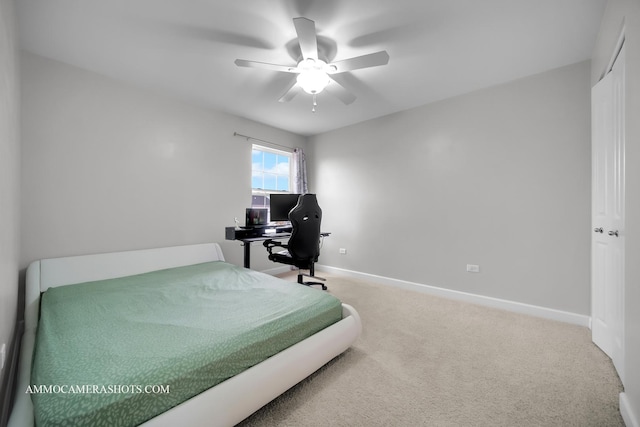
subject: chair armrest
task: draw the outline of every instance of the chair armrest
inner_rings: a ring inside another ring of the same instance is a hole
[[[272,251],[274,247],[281,247],[287,250],[288,246],[288,245],[272,239],[268,239],[263,242],[263,246],[266,248],[270,255],[272,254]]]

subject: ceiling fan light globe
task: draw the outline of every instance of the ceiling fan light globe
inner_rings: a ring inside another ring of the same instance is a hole
[[[309,70],[306,70],[297,75],[297,82],[300,87],[308,94],[317,94],[323,91],[325,87],[329,84],[330,80],[325,72],[317,69],[313,69]]]

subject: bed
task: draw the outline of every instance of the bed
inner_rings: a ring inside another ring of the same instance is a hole
[[[171,277],[180,282],[183,274],[208,275],[210,269],[226,271],[239,282],[250,282],[259,287],[273,287],[283,290],[302,289],[306,294],[314,297],[325,293],[225,263],[223,254],[217,243],[204,244],[39,260],[29,265],[26,276],[25,305],[25,329],[22,341],[15,403],[9,422],[9,427],[30,426],[35,424],[33,397],[41,398],[43,394],[30,394],[25,391],[32,385],[32,360],[40,358],[48,362],[56,358],[43,352],[46,347],[39,342],[38,352],[35,352],[38,323],[41,315],[48,320],[49,308],[41,310],[41,300],[55,301],[54,296],[59,299],[78,298],[76,294],[67,294],[72,290],[84,296],[89,288],[93,299],[97,288],[101,294],[117,286],[122,286],[122,280],[149,282],[156,283],[157,277]],[[351,346],[361,332],[361,323],[357,312],[351,306],[338,302],[338,318],[334,320],[323,319],[329,326],[314,326],[319,332],[299,332],[302,341],[293,344],[285,342],[277,344],[285,348],[248,368],[233,367],[240,372],[140,424],[146,426],[202,425],[213,426],[231,426],[238,423],[328,362]],[[297,334],[288,330],[282,337],[288,339]],[[233,361],[236,352],[231,351],[226,359]],[[174,295],[165,297],[174,301],[182,297]],[[204,285],[199,282],[194,286],[201,291]],[[252,335],[264,336],[264,329]],[[107,328],[99,334],[109,334]],[[36,376],[39,370],[35,367],[33,372]],[[53,355],[59,349],[52,347]],[[52,292],[42,294],[52,287]],[[264,346],[260,342],[253,347]],[[335,311],[335,307],[326,309]],[[45,307],[52,305],[49,301]]]

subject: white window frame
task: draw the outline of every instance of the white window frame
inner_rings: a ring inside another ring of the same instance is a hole
[[[264,207],[262,205],[253,205],[253,196],[264,196],[265,201],[269,194],[275,193],[290,194],[294,191],[292,190],[293,184],[293,154],[291,151],[287,151],[265,146],[264,145],[252,144],[252,159],[253,157],[253,151],[259,151],[266,152],[289,158],[289,172],[288,176],[289,182],[288,191],[253,188],[253,162],[251,167],[252,175],[252,200],[251,207]],[[268,203],[265,207],[269,208]]]

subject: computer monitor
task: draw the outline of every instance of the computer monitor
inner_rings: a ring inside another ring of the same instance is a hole
[[[267,208],[247,208],[246,211],[245,223],[246,227],[259,227],[267,225]]]
[[[289,221],[288,215],[291,210],[295,207],[298,201],[300,194],[291,194],[275,193],[270,195],[270,220],[275,222],[276,221]]]

